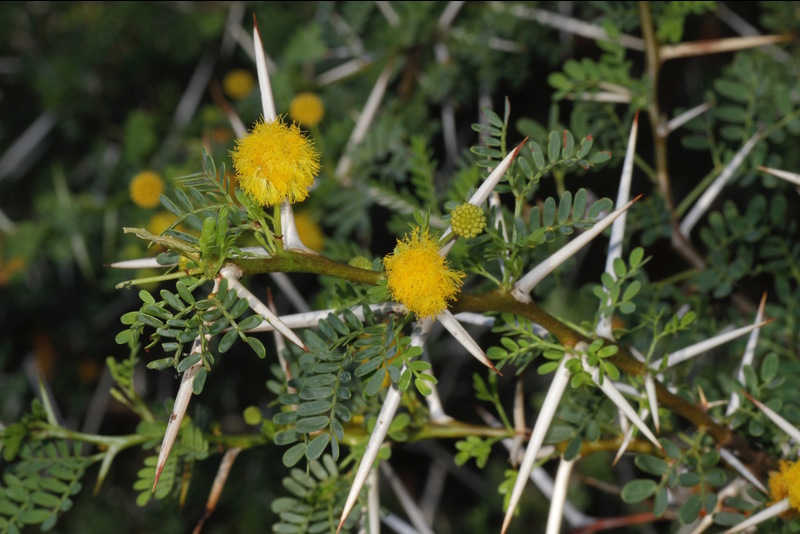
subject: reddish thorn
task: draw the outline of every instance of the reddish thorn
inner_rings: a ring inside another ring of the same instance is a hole
[[[152,493],[154,493],[157,485],[158,480],[160,479],[160,475],[162,474],[163,469],[163,465],[158,468],[158,469],[156,473],[152,490]]]
[[[638,125],[639,111],[638,109],[635,113],[635,116],[633,122]]]
[[[516,158],[519,152],[524,145],[527,141],[528,141],[529,137],[528,135],[515,149],[512,158],[512,160]]]
[[[746,391],[742,389],[741,392],[743,394],[752,402],[758,407],[759,407],[763,404],[762,403],[753,397]]]
[[[640,194],[633,199],[633,202],[636,202],[643,197],[643,193],[641,194]]]

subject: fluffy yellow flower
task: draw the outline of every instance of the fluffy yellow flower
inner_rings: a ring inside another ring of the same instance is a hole
[[[263,206],[271,206],[286,200],[292,203],[304,200],[308,195],[308,188],[313,184],[314,176],[320,169],[320,155],[316,151],[312,143],[296,125],[286,125],[280,117],[274,121],[268,122],[258,121],[248,136],[237,140],[236,147],[232,153],[233,166],[241,189],[250,195]]]
[[[321,252],[324,246],[324,241],[325,237],[318,223],[313,218],[308,211],[301,211],[295,214],[295,223],[299,237],[304,244],[310,249],[317,252]]]
[[[319,97],[312,93],[304,92],[306,93],[300,93],[290,102],[289,115],[292,120],[305,126],[310,127],[317,125],[322,119],[324,115],[324,106]]]
[[[254,77],[250,71],[242,69],[233,69],[226,74],[223,79],[223,90],[228,96],[234,100],[240,100],[247,96],[253,89],[255,85],[255,81]]]
[[[444,258],[439,255],[437,241],[425,230],[417,227],[410,236],[406,235],[403,240],[399,240],[394,252],[383,259],[387,274],[387,286],[392,297],[420,317],[433,317],[447,308],[448,301],[453,300],[459,291],[466,274],[449,268]]]
[[[151,208],[156,207],[159,203],[160,195],[163,193],[164,185],[163,181],[159,175],[151,171],[145,171],[136,175],[131,182],[129,192],[131,200],[138,206],[144,208]]]
[[[779,463],[779,472],[771,472],[769,479],[769,488],[773,503],[788,497],[790,506],[800,512],[800,461],[791,462],[782,460]]]

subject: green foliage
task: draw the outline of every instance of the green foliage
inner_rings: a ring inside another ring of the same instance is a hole
[[[592,292],[600,301],[595,325],[603,317],[611,317],[617,309],[621,314],[632,314],[636,309],[636,304],[632,301],[643,287],[641,281],[634,279],[641,269],[650,259],[644,259],[644,249],[637,247],[630,254],[627,266],[621,258],[615,258],[613,265],[614,274],[606,272],[601,275],[602,286],[598,285],[593,286]]]
[[[279,520],[273,527],[273,532],[292,533],[336,532],[338,522],[344,503],[343,495],[349,487],[351,481],[340,474],[339,468],[331,456],[326,454],[318,461],[309,462],[307,472],[296,468],[290,470],[290,477],[283,477],[282,484],[288,494],[272,501],[270,507],[273,512],[278,515]],[[342,527],[349,530],[354,526],[357,516],[351,515]]]
[[[507,364],[515,364],[520,374],[537,357],[543,354],[548,357],[548,349],[556,354],[556,358],[560,358],[563,353],[558,344],[553,342],[552,336],[537,328],[531,321],[509,314],[505,316],[501,315],[500,320],[492,331],[501,334],[500,342],[501,346],[493,346],[488,349],[487,356],[494,361],[498,369],[502,369]],[[545,373],[552,371],[549,367],[539,372]]]
[[[88,465],[92,463],[91,459],[82,456],[79,444],[70,445],[63,441],[47,442],[40,442],[30,445],[24,445],[19,452],[19,461],[3,473],[3,486],[0,486],[0,528],[5,532],[18,532],[27,525],[40,525],[42,530],[47,531],[52,529],[61,513],[69,511],[73,505],[72,498],[80,492],[82,488],[80,481]]]

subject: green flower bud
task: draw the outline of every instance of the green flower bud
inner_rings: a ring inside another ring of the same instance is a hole
[[[453,232],[459,236],[467,238],[473,238],[480,234],[486,226],[486,218],[482,209],[478,206],[468,203],[463,203],[455,208],[451,214],[451,224]]]
[[[359,268],[367,270],[372,270],[372,262],[367,258],[363,256],[356,256],[349,260],[348,265]]]

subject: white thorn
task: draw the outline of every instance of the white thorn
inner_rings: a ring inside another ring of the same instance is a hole
[[[612,462],[612,466],[616,465],[616,464],[622,456],[627,450],[633,438],[634,427],[627,425],[628,429],[624,430],[625,436]],[[648,418],[649,414],[647,410],[641,410],[640,415],[643,422]],[[625,418],[626,422],[628,418],[624,416],[624,412],[620,409],[620,416]]]
[[[509,243],[509,238],[505,222],[502,213],[502,206],[499,195],[496,191],[493,191],[488,200],[490,208],[495,210],[494,228],[500,231],[502,236],[503,236],[504,242]],[[498,262],[500,269],[502,275],[505,276],[505,262],[498,258]],[[509,258],[509,253],[507,252],[505,257]]]
[[[393,513],[390,512],[385,515],[381,515],[380,519],[382,523],[388,527],[394,532],[398,534],[418,534],[417,530]]]
[[[598,92],[591,92],[569,93],[565,96],[569,100],[573,100],[595,102],[620,103],[626,104],[631,102],[631,95],[621,94],[613,92],[605,92],[602,91]]]
[[[400,402],[402,395],[394,383],[389,389],[380,411],[374,428],[368,442],[343,509],[337,532],[339,531],[353,508],[360,492],[378,454]],[[410,346],[422,347],[433,324],[433,317],[416,322],[411,338]],[[400,373],[406,371],[404,365]]]
[[[538,265],[515,283],[511,293],[514,298],[521,302],[530,302],[530,292],[538,283],[602,232],[637,201],[639,196],[599,221],[590,229],[578,236]]]
[[[372,469],[374,462],[398,407],[402,395],[393,383],[388,391],[378,416],[377,421],[368,442],[343,509],[338,529],[340,530],[352,509],[368,475]],[[405,365],[402,370],[405,371]]]
[[[733,534],[740,532],[757,525],[772,518],[780,515],[787,511],[791,508],[788,497],[773,505],[750,517],[741,523],[726,531],[724,534]]]
[[[316,326],[320,320],[325,318],[332,313],[336,314],[338,310],[332,309],[321,310],[287,315],[280,317],[284,324],[291,328],[307,328]],[[373,304],[369,307],[375,315],[384,316],[391,314],[403,315],[407,313],[407,309],[403,306],[399,304],[390,302],[391,303]],[[258,326],[246,331],[247,333],[272,331],[276,329],[269,323],[263,323]],[[360,321],[364,321],[365,319],[362,307],[358,306],[351,309],[351,311]],[[342,319],[343,315],[339,314],[336,316]]]
[[[502,2],[488,4],[495,10],[504,10],[521,19],[532,20],[544,25],[556,28],[561,31],[568,32],[595,40],[612,41],[602,26],[588,23],[574,18],[568,17],[546,10],[524,6],[520,4],[515,4],[506,8]],[[617,38],[620,45],[633,50],[645,51],[645,44],[643,39],[625,34],[620,34]]]
[[[285,295],[296,309],[301,312],[310,312],[311,308],[293,284],[288,276],[283,272],[274,272],[269,273],[270,277],[276,284],[283,295]]]
[[[633,121],[630,133],[625,157],[623,165],[615,208],[619,209],[629,202],[635,154],[638,129],[638,113]],[[614,259],[622,257],[622,243],[625,231],[627,214],[623,212],[612,224],[611,233],[606,264],[606,271],[616,279],[613,267]]]
[[[561,522],[564,510],[569,479],[575,460],[566,460],[562,457],[560,461],[556,476],[546,529],[546,534],[559,534],[561,530]]]
[[[266,57],[257,24],[256,25],[254,16],[254,28],[253,33],[257,72],[261,96],[264,119],[267,122],[275,121],[277,117],[275,104],[270,82]]]
[[[662,363],[666,358],[666,368],[671,367],[739,337],[748,333],[768,323],[769,322],[761,322],[756,324],[750,325],[726,332],[721,333],[713,337],[687,347],[669,354],[665,357],[650,363],[650,368],[656,371],[661,371]]]
[[[109,267],[121,269],[133,269],[156,268],[168,268],[177,264],[159,264],[156,258],[138,258],[140,259],[135,259],[116,262],[109,264]]]
[[[352,165],[352,161],[349,155],[350,151],[362,141],[374,119],[384,95],[393,69],[393,61],[388,61],[372,89],[362,112],[357,121],[348,143],[344,154],[338,163],[334,173],[335,176],[345,184],[349,184],[350,180],[348,174]]]
[[[741,385],[745,385],[745,379],[743,370],[745,366],[752,365],[754,359],[755,351],[761,328],[757,328],[750,333],[742,359],[737,374],[737,379]],[[740,398],[735,392],[731,392],[730,399],[726,411],[726,416],[730,416],[737,410],[740,405]],[[754,323],[761,323],[764,315],[767,294],[764,292],[755,319]]]
[[[317,84],[321,86],[330,84],[352,75],[360,71],[369,65],[371,65],[371,61],[361,57],[357,57],[320,74],[317,78]]]
[[[451,416],[447,415],[445,411],[438,392],[437,384],[432,382],[427,384],[429,385],[431,391],[429,395],[424,396],[428,408],[430,421],[434,423],[443,423],[454,420]],[[428,356],[427,351],[423,351],[421,358],[430,363]],[[432,370],[427,370],[429,374],[433,375]]]
[[[372,469],[369,476],[369,480],[368,505],[367,504],[368,512],[369,534],[380,534],[380,522],[381,518],[380,509],[380,498],[378,473],[377,469]]]
[[[533,468],[537,453],[549,428],[561,398],[569,381],[570,374],[566,367],[567,360],[575,356],[566,353],[556,370],[550,387],[547,393],[533,429],[530,440],[521,464],[511,495],[501,531],[505,534],[518,504],[528,478]]]
[[[638,129],[638,111],[632,123],[627,148],[622,170],[615,207],[619,208],[623,206],[629,201]],[[614,261],[622,256],[622,247],[625,230],[627,214],[623,213],[612,224],[605,270],[613,279],[617,279],[614,268]],[[611,317],[602,315],[594,332],[599,336],[613,339],[613,333],[611,321]],[[604,288],[604,292],[608,295],[608,288]]]
[[[396,27],[400,25],[401,22],[399,16],[388,1],[378,1],[376,0],[375,3],[378,8],[387,20],[392,27]]]
[[[739,167],[750,152],[760,140],[762,136],[762,132],[757,132],[740,149],[703,194],[684,218],[680,225],[680,230],[683,235],[688,237],[695,225],[710,207],[713,202],[729,180]]]
[[[720,511],[725,500],[730,497],[734,497],[740,494],[745,488],[745,481],[740,478],[738,478],[720,490],[717,495],[717,503],[712,512],[707,512],[705,516],[698,522],[696,527],[690,534],[701,534],[707,530],[713,523],[715,514]]]
[[[720,448],[719,451],[720,457],[731,467],[736,471],[745,479],[757,488],[764,494],[769,495],[769,491],[765,487],[746,467],[738,458],[725,448]]]
[[[157,484],[179,431],[184,416],[193,393],[193,383],[197,373],[202,365],[202,360],[185,370],[174,403],[173,407],[161,445],[157,461],[154,482],[152,490],[154,492]],[[200,338],[197,338],[194,343],[190,354],[194,354],[201,351],[201,347]]]
[[[660,432],[660,431],[657,396],[655,386],[655,382],[651,374],[648,373],[645,377],[644,384],[649,406],[650,413],[651,413],[656,430],[656,432]]]
[[[480,206],[488,199],[489,195],[494,189],[505,174],[511,165],[526,141],[523,141],[500,162],[497,166],[484,181],[478,189],[470,198],[468,202],[472,204]]]
[[[494,365],[488,358],[481,348],[466,331],[461,324],[457,321],[449,310],[444,310],[436,316],[439,321],[448,331],[470,354],[485,366],[499,373]]]
[[[281,230],[283,235],[282,239],[285,250],[297,251],[310,254],[317,255],[317,253],[308,248],[303,244],[298,232],[295,221],[292,207],[288,200],[284,200],[281,204],[280,208],[281,216]]]
[[[501,161],[479,187],[477,191],[469,198],[467,202],[476,206],[480,206],[484,203],[503,177],[526,142],[527,138],[522,142]],[[450,241],[440,249],[439,254],[444,257],[452,247],[454,242]],[[452,226],[448,226],[441,236],[442,241],[452,235]]]
[[[777,169],[759,166],[759,170],[766,173],[782,179],[791,183],[795,185],[800,186],[800,174],[794,173],[789,172]]]
[[[751,402],[752,402],[774,423],[793,439],[795,443],[800,443],[800,431],[785,419],[767,406],[751,396],[747,392],[743,392]]]
[[[592,375],[593,380],[600,388],[603,392],[617,407],[623,411],[630,421],[634,425],[661,451],[662,447],[655,436],[629,404],[618,390],[613,385],[611,380],[605,379],[599,384],[599,370],[588,365],[588,361],[584,358],[584,367],[587,368]]]
[[[437,22],[437,29],[443,31],[449,28],[465,2],[463,1],[450,1],[441,14]]]
[[[251,309],[259,315],[293,343],[307,352],[308,350],[304,343],[287,325],[262,302],[257,298],[245,287],[240,283],[238,279],[241,275],[241,271],[236,267],[232,266],[225,266],[220,271],[220,275],[228,280],[229,289],[234,290],[239,297],[247,301]]]
[[[403,484],[398,478],[391,467],[388,462],[382,461],[380,467],[382,473],[389,483],[398,500],[406,513],[412,524],[420,534],[433,534],[433,531],[426,522],[420,509],[406,489]]]
[[[680,114],[669,121],[666,125],[666,134],[670,133],[693,119],[709,110],[712,107],[710,103],[703,103]]]
[[[178,433],[184,416],[193,393],[193,383],[196,375],[203,363],[202,359],[184,371],[179,389],[174,402],[173,407],[159,452],[152,491],[155,492],[156,486]],[[202,337],[196,337],[190,351],[190,355],[202,352]],[[212,292],[217,292],[219,287],[219,280],[215,280]],[[211,336],[206,336],[207,340]]]

